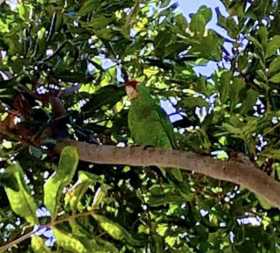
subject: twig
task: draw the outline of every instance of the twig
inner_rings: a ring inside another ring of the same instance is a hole
[[[82,213],[75,214],[67,216],[68,217],[61,218],[53,221],[48,224],[44,225],[39,225],[38,229],[34,230],[33,230],[14,240],[0,247],[0,252],[3,252],[12,247],[28,239],[38,231],[42,228],[45,227],[50,228],[67,221],[81,217],[92,215],[95,210],[98,210],[96,209],[92,209],[92,210]]]

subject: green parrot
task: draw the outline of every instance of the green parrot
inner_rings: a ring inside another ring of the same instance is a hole
[[[138,81],[132,80],[126,82],[125,87],[126,92],[131,103],[128,115],[128,124],[131,134],[131,136],[136,144],[145,145],[163,148],[168,149],[176,149],[175,135],[174,137],[173,127],[166,113],[160,106],[151,96],[148,88],[142,84],[138,84]],[[169,170],[171,175],[181,182],[183,181],[183,177],[181,172],[178,168],[167,169]],[[163,170],[165,169],[161,169],[164,175],[167,173]]]

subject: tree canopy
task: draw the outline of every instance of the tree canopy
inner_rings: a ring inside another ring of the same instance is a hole
[[[75,252],[79,253],[100,252],[227,252],[280,252],[280,153],[279,149],[280,119],[280,73],[280,7],[278,1],[268,0],[221,0],[227,12],[223,15],[218,8],[214,14],[208,6],[201,6],[196,13],[186,17],[178,11],[178,5],[168,0],[68,0],[24,0],[12,5],[9,1],[0,1],[0,127],[1,145],[0,194],[0,251],[21,252]],[[130,80],[136,80],[147,87],[156,103],[160,103],[169,115],[175,134],[176,150],[167,150],[148,146],[140,147],[132,140],[128,125],[128,112],[131,104],[126,95],[123,84]],[[164,177],[159,167],[182,167],[183,182],[176,182]],[[209,77],[196,72],[196,67],[211,63],[216,63],[216,69]],[[217,25],[224,29],[223,35],[206,26],[215,14],[217,18]]]

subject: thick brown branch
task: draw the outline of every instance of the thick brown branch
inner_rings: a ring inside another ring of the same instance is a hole
[[[228,161],[219,161],[207,156],[194,153],[175,150],[165,150],[154,148],[146,148],[134,146],[123,148],[113,146],[105,145],[104,146],[74,141],[64,141],[57,146],[57,152],[65,145],[72,145],[77,147],[80,153],[80,159],[84,161],[100,164],[120,164],[134,166],[151,166],[179,168],[208,176],[213,178],[230,182],[240,185],[263,197],[276,207],[280,207],[280,182],[278,182],[255,167],[253,163],[245,158],[232,159]]]

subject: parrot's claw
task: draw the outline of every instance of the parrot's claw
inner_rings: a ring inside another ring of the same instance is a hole
[[[145,145],[143,149],[145,150],[150,148],[154,148],[154,146],[150,145]]]

